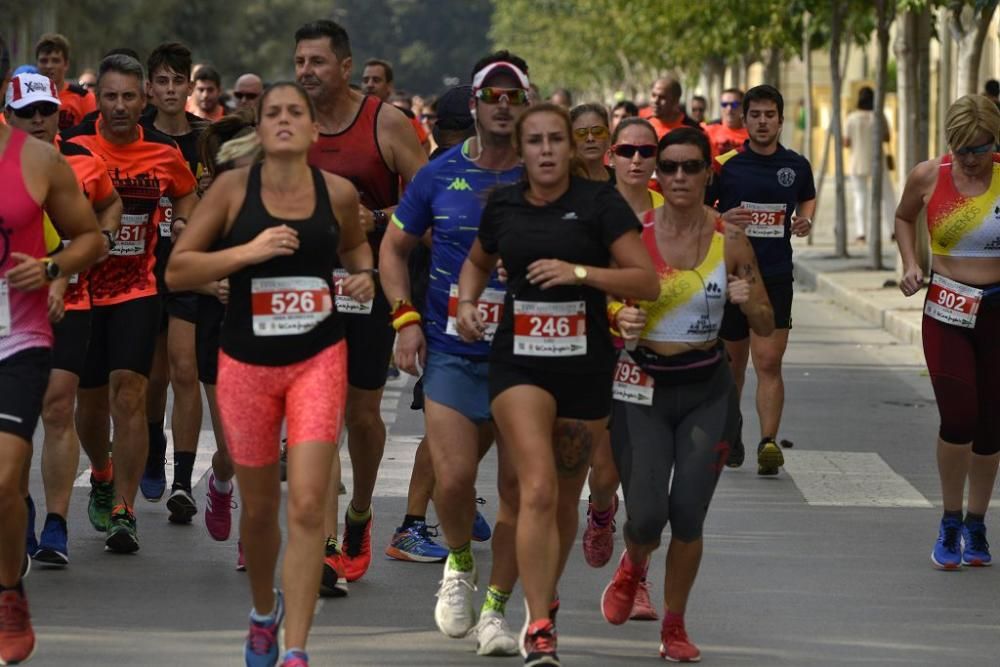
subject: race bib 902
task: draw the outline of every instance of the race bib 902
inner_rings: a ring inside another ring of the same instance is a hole
[[[984,291],[949,279],[939,274],[934,274],[927,295],[923,312],[930,317],[944,323],[965,328],[974,328],[978,311]]]

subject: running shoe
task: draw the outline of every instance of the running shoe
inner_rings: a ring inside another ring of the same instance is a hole
[[[162,456],[158,456],[151,451],[145,467],[139,486],[141,492],[144,498],[149,502],[159,502],[162,498],[165,492],[166,486],[165,465],[166,461]]]
[[[191,523],[193,516],[197,514],[197,506],[190,489],[180,485],[174,484],[166,504],[169,514],[168,519],[171,523],[180,524],[186,524]]]
[[[469,572],[461,572],[450,568],[450,563],[446,561],[442,580],[436,596],[435,619],[437,626],[442,633],[450,637],[459,638],[466,636],[476,624],[476,612],[473,603],[473,594],[477,589],[477,573],[475,567]]]
[[[296,650],[291,650],[286,652],[281,663],[281,667],[309,667],[309,660],[308,656],[304,651]]]
[[[601,526],[596,523],[594,516],[594,508],[592,502],[588,502],[587,519],[587,526],[584,533],[582,543],[585,560],[590,567],[599,568],[607,564],[613,555],[614,535],[616,528],[615,517],[618,507],[618,497],[614,496],[611,514],[606,525]]]
[[[320,596],[325,597],[344,597],[348,595],[347,579],[344,575],[344,558],[334,538],[328,538],[325,547],[325,552],[320,589]]]
[[[732,468],[738,468],[743,465],[745,458],[745,447],[742,438],[743,418],[740,414],[736,437],[730,449],[725,466]]]
[[[658,614],[650,599],[649,586],[647,579],[643,577],[639,584],[631,613],[629,617],[630,620],[658,620]]]
[[[357,524],[350,522],[345,512],[342,546],[344,565],[344,575],[349,583],[361,578],[370,566],[372,554],[371,549],[371,537],[373,518],[373,511],[365,523]]]
[[[26,662],[33,656],[36,646],[35,636],[31,623],[30,614],[27,600],[23,592],[16,589],[8,589],[0,593],[0,665],[12,665]]]
[[[674,622],[665,624],[661,631],[660,657],[670,662],[700,662],[701,657],[699,649],[691,642],[687,635],[683,622]]]
[[[38,541],[35,534],[36,518],[36,508],[30,493],[25,499],[27,511],[26,532],[26,552],[29,557],[33,557],[38,547]]]
[[[233,499],[233,489],[231,485],[229,493],[224,493],[217,490],[215,484],[215,476],[213,472],[209,478],[205,512],[205,523],[210,536],[217,541],[225,541],[230,537],[232,522],[232,510],[235,506]]]
[[[784,458],[780,446],[771,438],[764,438],[759,443],[757,452],[758,470],[758,475],[768,476],[777,475],[780,469],[784,464]]]
[[[986,528],[983,521],[967,521],[963,525],[962,532],[964,545],[962,563],[968,566],[977,567],[990,566],[992,558],[989,549],[989,544],[986,538]]]
[[[512,656],[518,654],[518,646],[517,639],[511,630],[503,614],[495,611],[489,611],[482,614],[476,627],[477,647],[477,654],[483,656]]]
[[[117,553],[133,553],[139,550],[139,544],[137,535],[136,518],[126,505],[120,503],[112,511],[105,544],[105,550]]]
[[[479,510],[477,510],[472,529],[471,540],[478,542],[484,542],[489,540],[492,535],[492,530],[489,523]],[[487,501],[483,498],[477,498],[476,503],[483,506]]]
[[[606,621],[615,625],[623,624],[628,620],[634,606],[638,588],[644,573],[642,569],[631,562],[627,555],[627,551],[623,551],[619,564],[611,580],[604,590],[601,600],[601,606],[602,614]]]
[[[429,528],[424,521],[418,521],[405,529],[401,528],[397,530],[385,551],[386,556],[397,560],[426,563],[443,561],[449,554],[449,550],[433,540]]]
[[[931,558],[935,568],[943,570],[958,570],[962,564],[961,541],[963,524],[960,518],[945,517],[941,520],[939,535],[932,551]]]
[[[31,570],[32,558],[25,552],[23,556],[22,565],[20,576],[21,579],[25,579],[29,574]]]
[[[99,532],[106,532],[109,527],[112,508],[115,494],[113,481],[101,482],[96,480],[91,475],[91,489],[88,504],[88,515],[93,528]]]
[[[554,624],[551,620],[545,619],[531,624],[528,628],[523,651],[526,653],[524,665],[534,667],[545,665],[557,666],[561,665],[556,652],[557,648],[557,637]]]
[[[282,438],[279,457],[279,469],[280,481],[284,482],[287,481],[287,438]]]
[[[57,518],[47,518],[42,531],[39,546],[33,557],[37,561],[51,566],[62,567],[69,564],[68,551],[68,539],[66,522]]]
[[[518,637],[518,645],[521,656],[527,658],[526,645],[526,640],[529,628],[531,615],[526,598],[524,601],[525,619]],[[554,599],[550,604],[549,609],[549,619],[553,624],[553,628],[555,627],[556,619],[560,606],[560,600],[558,591],[556,591]]]
[[[285,613],[282,591],[276,591],[276,600],[274,613],[266,621],[254,621],[251,614],[249,630],[245,645],[244,653],[246,667],[276,667],[279,656],[279,632]]]
[[[246,572],[246,567],[244,553],[241,541],[238,541],[238,557],[237,559],[236,570],[240,572]]]

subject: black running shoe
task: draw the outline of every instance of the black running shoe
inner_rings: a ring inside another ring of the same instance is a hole
[[[197,513],[197,505],[191,494],[191,489],[174,484],[166,505],[170,513],[168,519],[171,523],[182,524],[191,523],[192,519]]]
[[[120,504],[113,509],[111,516],[104,550],[124,554],[133,553],[139,550],[139,544],[137,536],[136,520],[134,515],[125,504]]]
[[[742,437],[743,419],[740,415],[736,437],[730,449],[726,462],[726,466],[730,468],[738,468],[743,465],[745,458],[745,449]]]

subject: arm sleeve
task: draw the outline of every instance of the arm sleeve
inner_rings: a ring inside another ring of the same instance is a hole
[[[596,200],[597,219],[600,231],[600,237],[604,246],[609,247],[621,236],[629,231],[641,232],[642,228],[635,214],[621,195],[614,187],[609,185],[599,190]]]
[[[431,187],[433,183],[432,170],[426,165],[416,173],[412,182],[408,185],[400,202],[392,216],[392,222],[403,231],[418,237],[422,236],[433,223],[433,212],[431,204]]]

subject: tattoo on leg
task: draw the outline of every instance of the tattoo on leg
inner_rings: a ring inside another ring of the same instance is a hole
[[[575,475],[590,464],[593,440],[590,432],[582,421],[559,421],[556,426],[554,434],[554,450],[557,472],[561,477],[567,477]]]

